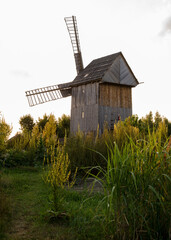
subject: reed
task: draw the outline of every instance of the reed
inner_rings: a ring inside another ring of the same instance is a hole
[[[127,141],[124,146],[120,149],[115,141],[113,144],[107,144],[108,153],[107,157],[103,156],[107,164],[106,168],[98,167],[99,173],[95,177],[90,170],[90,174],[94,176],[96,180],[101,182],[103,186],[105,195],[103,201],[105,203],[104,220],[106,228],[106,232],[110,235],[112,239],[169,239],[170,212],[169,205],[170,188],[169,188],[171,179],[169,175],[170,173],[170,148],[168,148],[168,139],[164,142],[162,142],[162,132],[159,128],[157,131],[149,132],[145,139],[136,140],[127,135]]]

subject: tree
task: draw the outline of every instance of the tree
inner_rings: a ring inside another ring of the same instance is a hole
[[[147,124],[147,126],[151,129],[149,130],[153,130],[153,115],[151,110],[149,113],[149,114],[146,115],[145,121]]]
[[[4,117],[3,119],[2,115],[0,115],[0,154],[4,152],[6,148],[6,143],[10,134],[11,134],[12,128],[11,126],[6,123]]]
[[[37,124],[39,128],[40,131],[43,131],[46,124],[49,120],[49,115],[48,117],[45,113],[43,117],[44,118],[38,118]]]
[[[43,138],[45,142],[46,147],[49,148],[53,146],[55,146],[57,139],[56,132],[57,122],[54,115],[52,113],[49,117],[49,121],[46,124],[43,131]]]
[[[70,131],[70,116],[68,116],[64,114],[63,114],[61,118],[58,118],[57,127],[57,134],[59,138],[64,138],[65,136],[65,131],[67,136],[68,136]]]
[[[30,114],[26,115],[25,115],[21,117],[20,116],[19,124],[20,122],[21,130],[24,132],[31,133],[35,124],[34,125],[34,120],[31,116]]]
[[[158,111],[157,111],[154,117],[154,123],[156,130],[159,126],[160,125],[158,124],[162,122],[162,118]]]

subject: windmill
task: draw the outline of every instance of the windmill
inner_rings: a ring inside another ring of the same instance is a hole
[[[47,102],[70,96],[72,97],[71,106],[71,116],[70,129],[71,133],[76,133],[79,126],[82,131],[86,133],[91,132],[96,132],[98,124],[100,133],[103,132],[104,123],[107,122],[110,129],[112,129],[115,122],[120,118],[123,120],[132,114],[132,88],[139,84],[137,80],[122,53],[120,52],[100,58],[94,60],[84,68],[82,58],[76,16],[65,18],[66,25],[68,30],[71,42],[75,60],[77,75],[72,82],[56,85],[44,87],[32,90],[26,91],[26,95],[29,105],[33,106]]]

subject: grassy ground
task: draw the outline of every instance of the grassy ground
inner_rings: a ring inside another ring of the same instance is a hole
[[[20,169],[4,170],[2,174],[2,185],[10,201],[11,217],[10,223],[5,235],[4,239],[11,240],[20,240],[24,239],[35,240],[41,239],[46,240],[52,239],[61,240],[74,240],[78,239],[82,240],[87,239],[107,239],[104,235],[104,230],[100,222],[100,207],[97,208],[99,202],[102,198],[101,194],[97,193],[92,196],[87,191],[65,191],[64,196],[63,205],[68,217],[65,219],[58,219],[58,221],[49,221],[48,213],[47,212],[50,208],[50,202],[49,197],[50,193],[50,189],[42,180],[42,169],[26,168]]]

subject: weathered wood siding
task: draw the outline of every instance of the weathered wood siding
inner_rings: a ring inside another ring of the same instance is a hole
[[[113,83],[116,84],[120,84],[134,87],[137,86],[138,83],[133,74],[131,70],[126,62],[122,56],[118,56],[117,58],[106,73],[105,74],[102,79],[103,82]]]
[[[132,99],[131,88],[126,86],[116,85],[106,83],[104,84],[100,84],[100,91],[99,100],[100,98],[99,104],[102,106],[116,107],[123,108],[132,108]]]
[[[128,117],[132,115],[132,109],[130,108],[116,108],[104,106],[99,106],[99,125],[100,133],[104,132],[103,131],[104,123],[107,122],[110,129],[113,129],[114,126],[115,125],[113,124],[118,122],[118,115],[119,115],[121,120],[123,120]]]
[[[107,83],[103,83],[105,84],[100,84],[99,95],[99,126],[102,130],[103,132],[103,128],[104,122],[107,122],[110,128],[113,128],[114,123],[118,121],[118,116],[120,116],[121,120],[125,120],[127,117],[132,115],[132,99],[131,88],[126,86],[109,84]]]
[[[103,78],[101,83],[97,82],[85,84],[72,88],[72,93],[71,116],[71,123],[70,128],[72,133],[76,133],[78,130],[78,125],[82,131],[86,133],[91,131],[96,132],[99,123],[100,132],[104,132],[103,131],[104,122],[108,122],[109,127],[112,129],[115,122],[117,122],[119,115],[121,120],[125,120],[127,117],[132,115],[132,96],[131,87],[137,85],[137,82],[127,64],[125,60],[120,55],[112,65]]]
[[[121,59],[120,57],[120,84],[133,86],[137,86],[137,84],[138,84],[136,80],[133,76],[128,66],[122,57]]]
[[[71,133],[75,133],[78,131],[78,127],[85,133],[92,132],[96,132],[99,123],[99,128],[101,134],[103,131],[104,122],[108,122],[109,126],[112,130],[114,123],[118,121],[118,115],[123,120],[128,117],[132,115],[132,103],[131,88],[126,86],[110,84],[111,83],[105,83],[101,84],[97,83],[82,85],[72,88],[71,121],[70,127]]]
[[[79,125],[80,129],[86,133],[92,131],[96,131],[98,124],[98,100],[99,84],[97,83],[90,83],[85,85],[81,85],[77,87],[73,87],[72,89],[72,93],[71,114],[71,118],[70,129],[72,133],[76,133],[78,131],[78,127]]]

